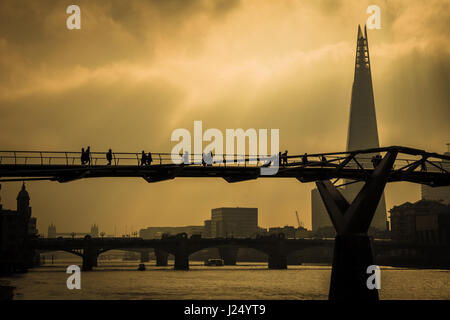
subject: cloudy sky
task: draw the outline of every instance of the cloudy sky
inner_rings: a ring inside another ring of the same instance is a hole
[[[368,30],[377,118],[381,145],[404,145],[439,152],[446,151],[445,143],[450,142],[450,43],[447,23],[450,19],[450,1],[389,0],[351,1],[347,0],[293,1],[233,0],[99,1],[39,1],[5,0],[0,2],[0,150],[78,150],[89,144],[93,151],[138,151],[169,152],[174,145],[170,140],[171,132],[179,127],[193,130],[193,120],[203,120],[203,128],[280,128],[280,148],[294,154],[345,150],[358,23],[364,24],[368,16],[365,9],[374,3],[381,8],[381,30]],[[40,233],[46,233],[49,222],[55,223],[58,231],[87,231],[95,221],[105,233],[123,233],[149,226],[199,225],[210,216],[211,208],[223,206],[250,206],[259,208],[259,224],[264,227],[296,224],[294,211],[298,210],[306,226],[310,226],[310,191],[315,184],[302,184],[295,180],[260,180],[231,184],[219,179],[181,179],[151,184],[141,179],[115,179],[84,180],[63,184],[52,182],[29,182],[27,186]],[[420,186],[398,182],[386,188],[387,207],[420,199]],[[14,208],[20,183],[4,183],[1,192],[3,207]],[[81,30],[67,30],[66,7],[75,3],[81,7]]]

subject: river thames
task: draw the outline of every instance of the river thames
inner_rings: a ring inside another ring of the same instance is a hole
[[[190,261],[190,271],[174,271],[169,260],[169,267],[156,267],[153,261],[146,264],[146,271],[137,271],[138,261],[99,261],[99,266],[93,271],[81,273],[81,290],[68,290],[65,282],[70,275],[65,272],[69,264],[80,264],[80,260],[63,260],[54,264],[32,269],[27,273],[0,279],[0,285],[10,285],[15,287],[14,298],[18,300],[39,299],[51,300],[56,299],[197,299],[201,300],[216,299],[262,299],[299,299],[316,300],[327,299],[331,270],[331,266],[310,265],[288,266],[288,270],[268,270],[266,263],[239,263],[235,266],[205,267],[202,262]],[[450,299],[450,270],[393,268],[381,266],[381,282],[380,299]]]

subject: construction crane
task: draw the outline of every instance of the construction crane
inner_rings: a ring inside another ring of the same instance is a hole
[[[295,212],[298,224],[298,228],[302,227],[302,225],[298,215],[298,213],[296,210]]]

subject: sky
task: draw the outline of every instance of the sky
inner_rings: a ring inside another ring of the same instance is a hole
[[[174,129],[185,128],[192,132],[194,120],[202,120],[204,128],[280,129],[280,148],[292,154],[345,151],[358,24],[367,22],[367,6],[375,4],[381,8],[381,29],[368,30],[368,36],[379,137],[381,146],[402,145],[443,153],[450,138],[450,46],[448,26],[450,19],[450,0],[380,1],[321,0],[313,1],[213,0],[121,1],[117,0],[59,1],[4,0],[0,2],[0,150],[78,151],[89,144],[92,151],[140,152],[169,152],[176,144],[169,139]],[[27,187],[40,233],[46,235],[48,226],[52,221],[60,232],[87,232],[93,223],[98,224],[100,231],[118,235],[150,226],[202,225],[213,208],[225,206],[258,207],[261,227],[296,225],[295,210],[306,227],[311,227],[311,183],[303,184],[294,179],[262,179],[232,184],[220,179],[179,179],[151,184],[136,178],[78,180],[62,184],[55,182],[28,182]],[[420,185],[394,182],[386,187],[387,209],[402,203],[420,200]],[[3,183],[0,193],[4,208],[16,209],[15,199],[22,183]],[[67,8],[72,3],[81,8],[81,30],[66,29]]]

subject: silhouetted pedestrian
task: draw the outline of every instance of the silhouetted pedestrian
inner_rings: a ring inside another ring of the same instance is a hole
[[[85,163],[85,151],[83,147],[81,150],[81,158],[80,156],[81,164],[84,165]]]
[[[108,162],[108,165],[111,165],[113,156],[112,154],[112,150],[110,149],[109,149],[106,155],[106,158]]]
[[[302,157],[302,161],[305,166],[308,162],[308,159],[307,154],[306,152]]]
[[[208,166],[211,166],[213,163],[213,156],[212,151],[209,151],[209,152],[206,157],[206,162]]]
[[[185,164],[189,164],[190,162],[189,152],[187,151],[186,150],[183,156],[183,163]]]
[[[206,166],[205,157],[206,159],[206,154],[204,153],[202,153],[202,165],[205,166]]]
[[[85,153],[86,158],[85,160],[88,165],[91,165],[90,147],[91,146],[88,146]]]
[[[371,162],[372,160],[373,167],[376,168],[380,163],[382,159],[381,155],[375,155],[374,157],[373,155]]]
[[[146,164],[147,160],[147,156],[145,152],[144,153],[144,149],[142,152],[141,159],[141,164],[142,166]]]
[[[147,157],[146,161],[147,165],[151,165],[151,164],[153,160],[152,161],[152,156],[150,152],[149,152],[147,156]]]
[[[282,156],[283,158],[283,162],[285,166],[286,164],[287,166],[288,162],[287,158],[288,152],[286,149]]]

